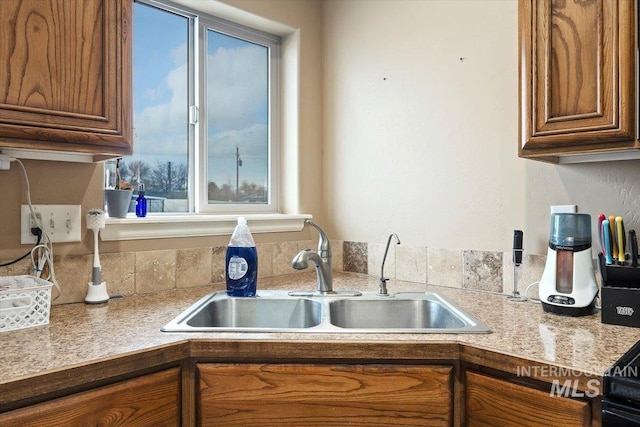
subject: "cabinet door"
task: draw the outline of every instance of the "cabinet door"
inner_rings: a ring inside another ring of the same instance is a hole
[[[492,427],[537,427],[560,426],[566,427],[591,425],[590,406],[588,402],[563,397],[553,396],[545,392],[484,375],[467,371],[465,375],[466,384],[465,389],[465,410],[467,427],[481,426]]]
[[[80,152],[93,154],[122,155],[132,153],[131,31],[132,0],[1,0],[0,5],[0,26],[3,34],[0,41],[0,146],[8,147]]]
[[[361,365],[270,365],[248,364],[199,364],[197,368],[199,377],[198,416],[201,426],[263,426],[267,425],[290,426],[327,426],[331,425],[376,426],[409,425],[432,426],[450,426],[452,416],[451,367],[441,366]]]
[[[5,413],[0,414],[0,425],[6,427],[13,426],[17,427],[28,426],[32,427],[87,426],[180,426],[181,418],[181,383],[180,368],[175,368],[111,385]]]
[[[568,1],[562,0],[519,0],[520,85],[520,156],[527,157],[584,152],[594,152],[635,146],[635,70],[634,29],[635,1],[601,0]]]

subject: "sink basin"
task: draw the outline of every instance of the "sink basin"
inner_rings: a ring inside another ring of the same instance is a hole
[[[344,328],[355,328],[359,329],[370,328],[379,329],[390,328],[395,329],[399,328],[422,329],[434,328],[439,329],[456,329],[466,326],[463,320],[439,302],[428,300],[402,299],[393,299],[391,300],[338,300],[330,303],[330,318],[333,325]]]
[[[321,321],[321,304],[316,301],[301,299],[291,299],[287,300],[277,299],[246,299],[234,298],[211,301],[189,319],[186,324],[195,327],[255,328],[305,328],[318,325]]]
[[[280,297],[235,298],[226,296],[226,293],[218,293],[206,297],[190,308],[163,328],[164,331],[197,331],[226,330],[235,331],[240,330],[253,331],[309,328],[320,324],[322,320],[322,312],[323,308],[321,302],[309,299]]]
[[[427,292],[396,293],[388,297],[381,297],[372,292],[350,297],[339,294],[330,295],[292,296],[285,291],[259,291],[258,296],[251,298],[230,297],[223,292],[209,294],[190,307],[161,329],[166,332],[204,332],[219,331],[242,332],[298,332],[333,333],[490,333],[490,329],[466,312],[437,293]]]

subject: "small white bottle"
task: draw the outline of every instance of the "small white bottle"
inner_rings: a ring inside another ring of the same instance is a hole
[[[258,258],[254,240],[247,225],[247,220],[243,217],[239,217],[237,225],[231,237],[226,253],[226,265],[225,263],[227,292],[228,296],[243,297],[252,297],[256,295],[257,283]]]

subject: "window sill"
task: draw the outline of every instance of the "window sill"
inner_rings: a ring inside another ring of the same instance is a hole
[[[252,233],[284,232],[301,231],[304,226],[304,221],[313,217],[307,214],[257,214],[235,215],[183,214],[151,214],[144,218],[139,218],[134,215],[130,214],[127,218],[106,218],[106,228],[100,232],[101,240],[110,241],[149,239],[194,237],[220,235],[230,235],[236,226],[238,216],[245,216]]]

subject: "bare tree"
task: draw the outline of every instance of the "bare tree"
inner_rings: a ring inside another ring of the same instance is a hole
[[[208,200],[221,201],[229,201],[235,198],[235,192],[229,183],[225,184],[220,187],[214,182],[208,182]]]
[[[247,201],[261,201],[266,200],[266,192],[265,187],[254,182],[243,181],[240,187],[240,199]]]
[[[144,162],[140,160],[133,160],[126,164],[126,173],[129,178],[129,182],[137,187],[141,181],[147,185],[150,178],[151,169],[149,165]]]
[[[163,194],[167,194],[173,191],[185,191],[187,187],[188,177],[188,173],[186,165],[183,163],[178,164],[171,162],[162,163],[158,161],[150,174],[150,180],[147,186],[148,189]]]

